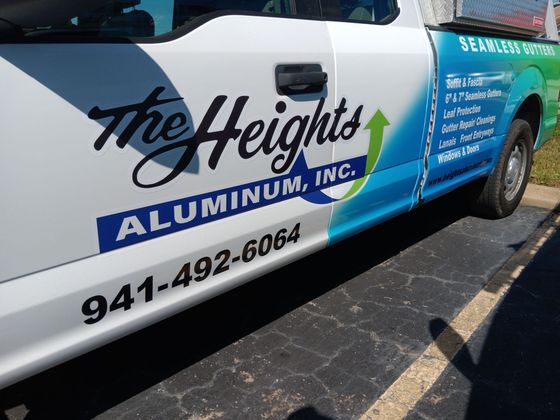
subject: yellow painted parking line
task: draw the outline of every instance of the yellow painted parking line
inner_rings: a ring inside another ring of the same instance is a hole
[[[500,300],[509,290],[514,281],[518,278],[534,256],[560,226],[560,214],[553,213],[547,220],[529,239],[522,248],[513,255],[504,266],[466,306],[437,338],[424,352],[384,393],[362,416],[360,420],[385,419],[403,419],[408,413],[433,385],[443,372],[453,358],[465,344],[490,313]]]

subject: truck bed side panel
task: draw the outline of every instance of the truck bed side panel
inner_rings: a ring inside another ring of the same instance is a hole
[[[523,102],[532,95],[536,95],[542,106],[542,116],[535,147],[550,139],[556,124],[556,112],[558,105],[558,92],[560,47],[553,43],[516,39],[499,38],[446,31],[430,31],[437,54],[438,66],[438,80],[435,119],[428,160],[428,169],[422,193],[424,200],[431,200],[473,179],[490,174],[493,169],[510,125]]]

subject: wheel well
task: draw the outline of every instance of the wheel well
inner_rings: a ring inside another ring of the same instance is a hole
[[[522,119],[528,122],[531,128],[533,136],[533,141],[536,142],[540,129],[541,122],[542,108],[541,102],[539,96],[535,94],[533,94],[526,99],[521,106],[517,112],[514,119]]]

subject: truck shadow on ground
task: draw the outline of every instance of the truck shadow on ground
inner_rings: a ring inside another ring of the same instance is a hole
[[[0,419],[5,419],[7,410],[24,406],[23,414],[27,419],[42,418],[58,418],[62,415],[73,419],[90,418],[107,410],[166,379],[334,288],[379,264],[414,244],[467,216],[466,208],[457,194],[452,194],[334,246],[274,272],[159,323],[10,387],[0,392]],[[336,263],[351,260],[352,264]],[[313,273],[307,279],[303,273]]]
[[[467,410],[464,415],[467,419],[490,418],[560,418],[560,359],[558,355],[560,344],[560,279],[558,275],[560,240],[560,231],[557,231],[515,282],[497,309],[489,327],[478,332],[453,358],[449,357],[455,369],[440,379],[430,393],[435,397],[438,392],[452,394],[447,397],[440,395],[432,399],[436,404],[422,404],[417,407],[420,412],[429,416],[459,414],[454,411],[460,404],[455,398],[456,392],[445,392],[452,390],[468,394]],[[450,328],[443,319],[434,319],[429,326],[434,339],[446,328]],[[457,370],[468,381],[452,379]],[[458,341],[462,341],[458,333],[451,331]]]

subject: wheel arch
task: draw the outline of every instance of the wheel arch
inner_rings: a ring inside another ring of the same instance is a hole
[[[512,122],[516,119],[523,119],[528,122],[531,127],[535,147],[538,148],[543,131],[543,118],[545,111],[544,107],[546,103],[547,87],[546,81],[541,71],[536,67],[533,66],[528,68],[519,75],[514,82],[504,112],[505,119],[503,117],[497,132],[507,133]]]
[[[535,145],[540,134],[541,130],[543,111],[543,106],[542,101],[539,95],[535,93],[533,93],[526,98],[520,105],[513,119],[522,119],[528,122],[533,135],[533,144]]]

